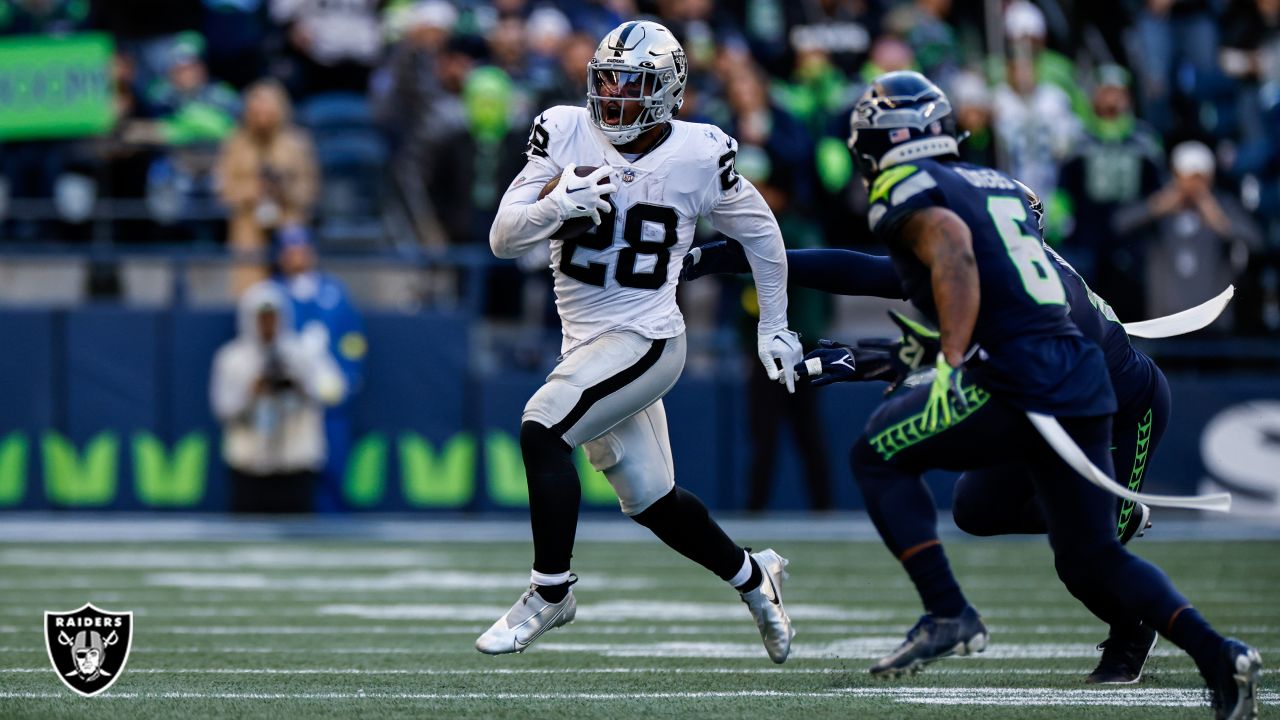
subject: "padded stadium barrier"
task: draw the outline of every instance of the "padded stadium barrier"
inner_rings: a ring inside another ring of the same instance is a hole
[[[71,309],[4,309],[0,317],[0,510],[49,509],[220,511],[226,507],[225,469],[219,454],[220,431],[208,407],[208,379],[214,351],[234,334],[231,311],[187,309],[157,310],[84,306]],[[462,315],[371,313],[365,315],[369,345],[364,386],[352,404],[353,443],[342,489],[347,504],[357,511],[408,512],[479,512],[520,510],[528,505],[517,438],[521,407],[543,379],[538,374],[513,372],[476,376],[470,368],[468,317]],[[1280,378],[1267,375],[1170,375],[1175,400],[1174,419],[1147,473],[1152,492],[1188,494],[1209,486],[1231,489],[1244,511],[1280,515]],[[687,374],[666,398],[678,482],[718,510],[743,508],[750,455],[743,382],[735,377],[702,378]],[[881,394],[873,384],[827,387],[820,400],[836,508],[859,509],[862,503],[848,470],[847,451]],[[783,432],[769,509],[802,510],[810,506],[799,459],[789,432]],[[578,451],[584,508],[616,511],[616,499],[602,475],[592,470]],[[949,505],[951,476],[940,474],[929,477],[940,506]]]

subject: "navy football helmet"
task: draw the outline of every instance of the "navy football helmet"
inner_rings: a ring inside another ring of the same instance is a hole
[[[848,146],[859,174],[868,182],[886,168],[915,159],[950,155],[958,156],[958,141],[955,121],[949,100],[937,86],[920,73],[909,71],[897,71],[885,74],[875,79],[856,104],[851,114]]]

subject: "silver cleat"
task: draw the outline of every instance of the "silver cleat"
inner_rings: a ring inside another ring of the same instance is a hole
[[[776,663],[784,663],[788,657],[795,631],[782,603],[781,582],[790,576],[785,569],[790,562],[770,548],[750,555],[760,566],[763,576],[762,582],[757,589],[740,594],[742,600],[748,607],[756,622],[769,657]]]
[[[531,585],[529,589],[507,612],[476,640],[475,646],[478,651],[492,655],[522,652],[539,637],[549,630],[572,622],[576,615],[576,603],[572,589],[560,603],[549,603],[535,592],[536,586]]]

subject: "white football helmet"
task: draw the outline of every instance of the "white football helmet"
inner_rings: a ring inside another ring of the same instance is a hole
[[[588,110],[593,122],[613,145],[629,143],[646,130],[670,120],[681,107],[688,74],[687,60],[681,45],[666,27],[652,21],[631,21],[623,24],[608,33],[599,45],[588,65]],[[624,103],[640,103],[641,111],[633,123],[622,124]],[[615,108],[606,108],[613,103],[619,103]]]

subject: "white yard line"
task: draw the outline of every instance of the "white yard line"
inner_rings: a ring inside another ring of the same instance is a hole
[[[136,542],[140,543],[214,541],[235,544],[278,541],[299,542],[316,538],[347,539],[354,538],[406,542],[481,543],[499,541],[528,545],[527,517],[519,513],[470,517],[432,515],[415,518],[370,515],[332,518],[323,516],[277,521],[195,515],[158,516],[138,513],[29,513],[16,514],[0,526],[0,543],[82,543],[86,537],[102,542]],[[864,512],[841,512],[819,517],[804,513],[775,513],[764,519],[725,517],[721,523],[732,537],[755,539],[821,541],[879,540],[875,531]],[[1143,544],[1172,540],[1231,540],[1280,538],[1280,523],[1272,519],[1234,518],[1195,520],[1159,519],[1156,531],[1149,533]],[[652,537],[639,526],[614,512],[584,516],[576,534],[582,543],[611,542],[653,543]],[[946,519],[940,526],[944,539],[962,537]]]
[[[289,602],[330,602],[357,598],[368,600],[406,600],[423,598],[430,594],[468,593],[494,599],[528,586],[526,574],[482,573],[454,570],[409,570],[368,577],[345,575],[337,569],[333,574],[280,577],[270,573],[215,573],[183,572],[149,573],[132,584],[105,583],[95,577],[41,578],[0,581],[0,593],[15,592],[28,599],[33,595],[60,598],[75,591],[98,602],[131,602],[151,598],[174,602],[173,590],[185,594],[182,599],[201,602],[222,601],[242,603],[248,598],[272,597]],[[1075,603],[1064,589],[1031,589],[1021,586],[1002,590],[1005,597],[980,603],[986,619],[1079,618],[1081,613],[1062,609]],[[848,600],[848,607],[832,610],[842,616],[821,619],[869,620],[915,616],[919,613],[909,592],[882,588],[866,593],[878,603],[900,594],[902,610],[857,610],[858,606],[873,603],[859,598],[855,588],[820,589],[805,584],[803,592],[838,592]],[[1233,614],[1266,620],[1274,617],[1274,601],[1260,594],[1187,590],[1199,605],[1229,605]],[[592,575],[589,579],[591,586],[580,592],[653,590],[662,584],[657,578]],[[973,591],[988,589],[982,583],[966,580],[965,589]],[[397,610],[369,610],[368,614],[396,615]],[[1040,609],[1047,604],[1058,607],[1057,614]],[[662,606],[670,608],[686,604],[670,601]],[[416,619],[409,616],[387,619]]]
[[[100,550],[60,549],[52,547],[0,549],[0,567],[75,569],[77,574],[88,572],[117,573],[122,570],[194,570],[205,569],[219,571],[244,568],[301,569],[362,569],[448,567],[452,556],[443,552],[382,547],[361,550],[266,544],[221,549],[177,550],[132,549],[126,552]]]
[[[479,613],[473,604],[431,603],[436,610],[413,610],[426,605],[392,604],[331,604],[328,598],[311,596],[278,604],[258,606],[209,604],[218,600],[202,593],[197,603],[184,604],[182,599],[165,593],[162,600],[104,600],[101,594],[94,593],[91,600],[110,610],[133,610],[136,618],[284,618],[297,620],[301,617],[333,614],[390,621],[455,623],[466,620],[487,622],[505,610],[505,606],[493,605]],[[915,620],[919,612],[911,608],[896,610],[848,610],[837,608],[830,616],[802,604],[792,607],[792,615],[802,620],[805,634],[861,634],[895,632],[903,622]],[[1030,612],[1005,613],[998,611],[983,613],[995,634],[1078,634],[1091,636],[1098,633],[1102,625],[1089,623],[1049,624],[1045,621],[1079,620],[1082,613],[1045,608]],[[726,626],[741,625],[747,616],[725,611],[724,604],[709,604],[722,611],[715,616],[700,617],[696,622],[669,617],[664,611],[662,617],[673,621],[673,630],[679,633],[723,632]],[[606,634],[622,632],[626,629],[606,630],[594,626],[602,623],[628,622],[636,618],[653,617],[657,607],[649,604],[634,617],[592,617],[600,602],[580,608],[580,614],[590,623],[576,625],[574,630]],[[66,604],[32,602],[24,597],[24,602],[13,602],[0,609],[0,616],[32,619],[38,625],[45,611],[59,608]],[[1236,635],[1280,634],[1280,625],[1267,624],[1227,625],[1227,630]],[[856,624],[825,624],[814,628],[812,620],[829,620],[846,612],[858,619]],[[244,597],[227,598],[227,602],[244,603]],[[664,607],[685,603],[665,603]]]
[[[409,625],[370,625],[348,624],[339,627],[295,625],[285,622],[269,625],[169,625],[146,622],[153,614],[135,612],[135,625],[147,634],[192,635],[361,635],[463,635],[478,634],[489,628],[488,624],[452,624],[427,627]],[[755,631],[748,616],[713,624],[630,625],[595,621],[588,625],[576,626],[572,631],[574,636],[585,638],[597,636],[719,636],[752,635]],[[893,637],[900,628],[894,625],[820,625],[802,627],[806,637],[860,639]],[[1105,637],[1106,627],[1089,625],[1076,628],[1061,628],[1053,631],[1002,626],[990,626],[1000,645],[1007,645],[1010,637],[1035,637],[1043,635],[1074,636],[1096,640]],[[42,632],[41,619],[33,616],[32,623],[25,627],[0,626],[0,632]],[[269,617],[254,614],[241,616],[259,619]],[[297,614],[275,616],[297,619]]]
[[[660,618],[677,622],[737,619],[740,614],[731,610],[733,605],[726,597],[726,602],[644,601],[607,600],[578,606],[578,620],[593,622],[617,622]],[[497,618],[507,609],[499,606],[495,614],[489,608],[466,604],[416,603],[412,604],[338,604],[322,606],[316,610],[321,615],[347,616],[377,620],[476,619]],[[857,609],[820,604],[788,603],[787,610],[795,621],[869,621],[897,619],[904,615],[898,611]]]
[[[606,700],[691,699],[763,697],[829,698],[842,697],[839,691],[809,692],[805,691],[743,690],[738,691],[640,692],[627,693],[591,692],[571,692],[559,693],[537,692],[425,692],[421,693],[403,692],[305,692],[295,693],[205,692],[105,693],[97,697],[107,699],[222,699],[245,700],[353,700],[376,699],[463,700]],[[22,692],[0,692],[0,699],[33,699],[68,698],[70,693]]]
[[[541,651],[588,653],[615,658],[754,658],[762,655],[760,643],[744,642],[693,642],[665,641],[653,643],[617,643],[565,642],[561,640],[546,640],[541,643]],[[902,641],[900,635],[886,635],[795,645],[791,657],[823,659],[878,659]],[[968,662],[977,660],[1078,659],[1096,660],[1098,653],[1093,645],[1074,643],[1005,643],[995,642],[982,654],[974,656]],[[1162,643],[1151,653],[1155,657],[1183,657],[1182,650]],[[1263,647],[1258,650],[1267,655],[1274,652],[1276,648]]]
[[[656,674],[689,675],[863,675],[863,669],[797,667],[793,668],[674,668],[670,667],[562,668],[553,669],[547,668],[389,669],[335,668],[139,668],[130,666],[128,674],[289,675],[367,675],[450,676],[493,675],[520,676],[565,675]],[[1037,676],[1083,676],[1084,671],[1079,669],[1047,668],[1041,669],[1018,668],[998,671],[1002,674]],[[932,675],[989,675],[994,671],[990,669],[946,667],[932,666],[928,672]],[[0,674],[48,673],[51,667],[28,667],[0,668]],[[1161,671],[1162,675],[1176,674],[1185,675],[1199,674],[1194,668]]]
[[[131,654],[162,655],[249,655],[253,656],[272,655],[316,655],[315,648],[244,646],[192,647],[144,647],[131,648]],[[323,651],[325,655],[382,656],[400,655],[431,656],[459,653],[458,647],[438,647],[430,649],[419,647],[356,646],[352,647],[328,647]],[[713,657],[728,659],[757,660],[764,656],[759,645],[745,643],[727,653],[723,647],[717,648],[721,654],[680,653],[670,648],[663,648],[654,652],[613,655],[619,657],[698,658]],[[884,652],[864,653],[860,655],[814,655],[797,646],[794,656],[799,658],[836,659],[878,659]],[[1039,656],[1032,654],[1017,655],[1017,659],[1026,661],[1053,660],[1089,657],[1094,659],[1098,653],[1094,649],[1091,655],[1080,654]],[[0,645],[0,652],[32,652],[43,656],[47,651],[41,646]],[[984,654],[955,661],[961,663],[988,664],[976,662],[985,659],[1003,659],[991,650]],[[955,668],[954,672],[991,673],[991,668]],[[540,642],[540,649],[555,648],[568,651],[572,648]],[[599,652],[602,646],[590,645],[590,652]],[[1176,657],[1178,653],[1158,651],[1157,655],[1172,655]],[[951,672],[952,664],[936,671]],[[1021,671],[1011,669],[998,670],[1016,674]],[[888,643],[879,650],[886,651],[893,646]],[[1027,668],[1026,673],[1035,674],[1039,670]]]
[[[141,587],[160,587],[187,590],[254,591],[297,591],[338,593],[407,590],[517,590],[528,585],[528,573],[487,573],[442,569],[435,570],[413,569],[374,575],[359,575],[336,572],[320,575],[286,575],[264,572],[148,572],[133,585],[105,584],[98,578],[78,573],[74,576],[33,578],[0,581],[0,590],[81,589],[100,591],[126,591]],[[637,577],[600,576],[592,579],[604,586],[624,590],[641,590],[656,587],[657,579]]]
[[[1204,707],[1206,703],[1201,691],[1185,689],[1127,689],[1081,690],[1042,688],[980,688],[852,688],[823,691],[787,691],[765,690],[659,692],[367,692],[298,692],[294,693],[220,692],[108,692],[98,697],[117,699],[337,700],[393,699],[444,700],[565,700],[600,701],[667,699],[804,698],[867,698],[892,700],[906,704],[1009,706],[1061,706]],[[68,692],[0,692],[0,699],[75,699]],[[1280,698],[1280,693],[1263,691],[1260,695],[1261,702],[1272,703]]]
[[[852,688],[842,691],[842,695],[863,698],[889,699],[906,704],[1009,706],[1019,707],[1050,706],[1202,707],[1208,705],[1203,692],[1195,689],[1152,688],[1134,689],[1115,688],[1094,690],[1039,688],[992,688],[986,687],[964,688],[931,687],[927,688]],[[1280,693],[1265,691],[1259,693],[1259,699],[1266,704],[1280,699]]]
[[[553,652],[586,653],[615,658],[757,658],[763,651],[756,641],[669,640],[634,642],[595,642],[591,637],[605,635],[648,635],[654,637],[671,634],[666,627],[654,626],[651,633],[627,627],[585,629],[581,632],[566,631],[539,644],[541,650]],[[197,637],[278,636],[439,636],[443,631],[433,627],[376,625],[371,626],[327,625],[303,626],[276,625],[234,626],[220,625],[139,627],[138,636],[172,635]],[[823,659],[878,659],[901,641],[901,635],[884,631],[880,633],[797,645],[793,651],[793,657]],[[1021,643],[996,641],[984,653],[969,660],[1097,659],[1098,652],[1092,643]],[[1152,653],[1154,657],[1183,657],[1182,651],[1165,643],[1158,646]],[[424,654],[456,653],[463,645],[451,645],[410,650]],[[475,627],[450,629],[449,635],[469,635],[483,630]],[[162,652],[183,652],[179,649],[137,647],[140,643],[135,639],[135,651]],[[1280,652],[1280,647],[1262,646],[1258,650],[1266,655]],[[0,632],[17,633],[18,627],[0,625]],[[40,633],[39,626],[21,628],[26,634]],[[360,648],[344,649],[353,653],[377,652]],[[711,631],[688,634],[716,634],[724,631],[718,628]],[[32,648],[8,646],[15,650],[39,650],[39,646]],[[325,652],[342,652],[344,648],[330,647]],[[273,648],[264,652],[286,652],[285,648]],[[212,652],[210,648],[199,648],[198,652]]]

